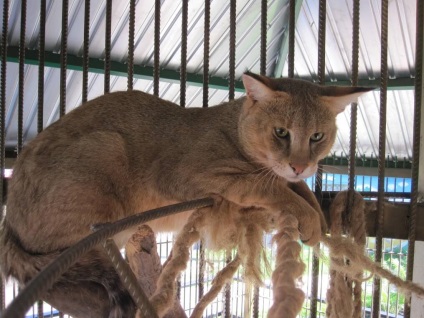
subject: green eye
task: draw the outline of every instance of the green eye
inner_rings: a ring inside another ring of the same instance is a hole
[[[323,138],[324,134],[319,132],[317,133],[315,133],[311,135],[310,140],[314,142],[320,141]]]
[[[287,138],[289,135],[289,131],[287,129],[281,128],[275,128],[275,133],[278,138]]]

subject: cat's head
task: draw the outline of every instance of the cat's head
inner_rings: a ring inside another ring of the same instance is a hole
[[[243,103],[241,115],[239,121],[239,135],[244,149],[252,159],[271,169],[278,175],[290,181],[295,182],[311,176],[316,172],[319,160],[328,155],[334,142],[337,130],[336,123],[336,116],[343,111],[351,103],[356,101],[358,96],[372,89],[368,87],[332,86],[320,86],[306,81],[282,78],[276,79],[245,72],[243,80],[247,96]]]

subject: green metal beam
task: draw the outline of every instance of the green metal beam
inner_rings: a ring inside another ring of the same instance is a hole
[[[389,79],[388,85],[389,89],[413,89],[414,83],[414,79],[408,77],[404,78]],[[134,65],[134,77],[142,79],[153,80],[153,66],[148,66]],[[161,69],[160,74],[161,80],[166,82],[179,83],[180,79],[180,72],[173,70],[165,69]],[[60,68],[60,54],[49,51],[45,51],[45,67]],[[67,54],[67,68],[71,70],[82,71],[83,58],[75,55]],[[216,76],[212,76],[208,79],[210,83],[209,87],[215,89],[228,90],[228,79]],[[121,62],[111,61],[111,75],[127,77],[127,64]],[[96,58],[89,58],[89,71],[95,73],[104,74],[104,61]],[[39,65],[38,58],[39,54],[38,50],[33,50],[25,49],[25,63],[31,65]],[[187,73],[187,85],[202,87],[203,79],[203,74]],[[14,46],[9,46],[7,50],[7,62],[19,63],[19,48]],[[376,79],[359,79],[358,85],[367,86],[374,86],[378,88],[380,81],[377,77]],[[329,81],[325,85],[351,85],[350,81]],[[244,87],[241,80],[235,80],[235,89],[239,92],[244,92]]]
[[[152,80],[153,78],[153,66],[148,66],[134,65],[134,78]],[[67,54],[67,69],[79,71],[82,71],[83,62],[83,58],[75,55]],[[45,51],[45,67],[60,68],[60,54],[49,51]],[[161,69],[160,74],[162,80],[169,82],[179,83],[180,79],[180,72],[173,70],[165,69]],[[126,63],[111,61],[111,75],[127,77],[128,71]],[[211,88],[228,90],[228,79],[215,76],[211,76],[209,79],[209,87]],[[104,60],[93,58],[89,58],[89,71],[95,73],[104,74]],[[39,51],[25,49],[25,63],[31,65],[38,65],[39,61]],[[201,74],[187,73],[187,84],[190,85],[202,87],[203,75]],[[18,63],[19,61],[19,48],[14,46],[9,46],[7,49],[7,61]],[[236,91],[244,92],[244,87],[242,81],[238,80],[235,84]]]

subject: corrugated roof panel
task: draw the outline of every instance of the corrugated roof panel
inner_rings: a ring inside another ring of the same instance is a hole
[[[388,58],[389,74],[390,78],[407,77],[414,77],[414,59],[416,14],[415,1],[405,0],[389,1]],[[352,1],[327,0],[326,49],[326,78],[331,81],[344,80],[349,80],[351,76],[350,72],[352,60]],[[298,19],[296,27],[295,72],[298,77],[317,79],[318,49],[319,2],[314,0],[304,0]],[[381,38],[380,34],[381,4],[379,0],[361,1],[360,14],[360,32],[359,77],[372,79],[380,77],[380,50]],[[287,64],[282,72],[287,75]]]
[[[413,90],[391,90],[387,92],[386,154],[393,158],[397,157],[401,159],[405,158],[412,159],[412,134],[414,106],[414,94]],[[359,99],[358,109],[357,138],[357,156],[376,157],[379,153],[379,116],[380,110],[379,106],[380,96],[379,90],[366,94]],[[337,122],[339,129],[336,142],[332,150],[337,156],[349,153],[350,111],[350,106],[346,111],[337,117]]]
[[[326,77],[333,81],[345,81],[350,79],[352,40],[352,1],[327,0]],[[389,2],[389,77],[414,77],[415,21],[415,1],[399,0]],[[237,0],[236,49],[236,72],[237,78],[247,69],[259,73],[260,39],[260,1],[250,0]],[[304,0],[298,17],[296,29],[295,76],[317,80],[318,0]],[[388,91],[388,124],[387,153],[392,156],[411,158],[413,90]],[[360,78],[373,79],[380,76],[380,0],[361,1],[360,63],[359,68]],[[229,72],[229,0],[213,0],[211,4],[210,74],[226,78]],[[181,62],[181,1],[161,0],[161,36],[160,59],[161,68],[165,70],[179,70]],[[379,114],[379,92],[368,94],[361,99],[358,114],[358,154],[369,156],[378,154],[378,126],[375,121]],[[154,0],[137,1],[136,10],[135,41],[135,65],[153,65],[154,11]],[[288,1],[268,0],[267,46],[267,74],[274,74],[275,65],[280,56],[288,21]],[[188,71],[197,74],[203,73],[204,5],[203,1],[189,1],[188,26]],[[113,1],[112,20],[112,60],[125,63],[127,58],[129,1]],[[36,135],[37,109],[37,67],[27,65],[25,69],[24,126],[25,139],[29,140]],[[15,146],[17,137],[18,63],[7,63],[7,146]],[[90,57],[104,59],[105,0],[91,0],[90,45]],[[69,15],[68,53],[78,56],[82,56],[83,34],[84,0],[69,0]],[[44,126],[57,120],[59,112],[59,90],[60,74],[58,68],[46,68],[45,81]],[[60,52],[62,1],[47,0],[46,51]],[[37,50],[39,26],[39,1],[28,1],[28,13],[26,27],[26,47]],[[67,112],[81,104],[82,72],[67,70]],[[20,31],[20,0],[11,0],[8,43],[12,46],[18,46]],[[348,111],[338,119],[340,129],[334,151],[348,153],[350,115]],[[179,81],[160,80],[160,97],[179,103],[180,97]],[[103,93],[103,75],[90,73],[88,98],[91,99]],[[187,106],[202,105],[203,91],[200,84],[187,87]],[[209,89],[209,104],[214,105],[228,99],[227,90]],[[125,90],[127,86],[127,77],[111,76],[111,91]],[[152,81],[147,78],[133,80],[135,89],[152,92]],[[282,72],[287,75],[287,62]],[[3,18],[0,6],[0,22]]]

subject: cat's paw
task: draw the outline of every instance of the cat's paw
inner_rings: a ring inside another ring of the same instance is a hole
[[[314,246],[319,243],[323,230],[327,226],[322,222],[325,222],[320,211],[317,211],[308,204],[303,200],[299,200],[296,202],[292,202],[288,204],[283,208],[282,213],[289,213],[296,217],[298,221],[299,227],[300,238],[305,245]]]
[[[299,226],[300,238],[303,243],[310,246],[315,246],[320,242],[322,233],[322,227],[321,220],[318,213],[314,210],[314,216],[312,217],[301,218],[299,221]]]

